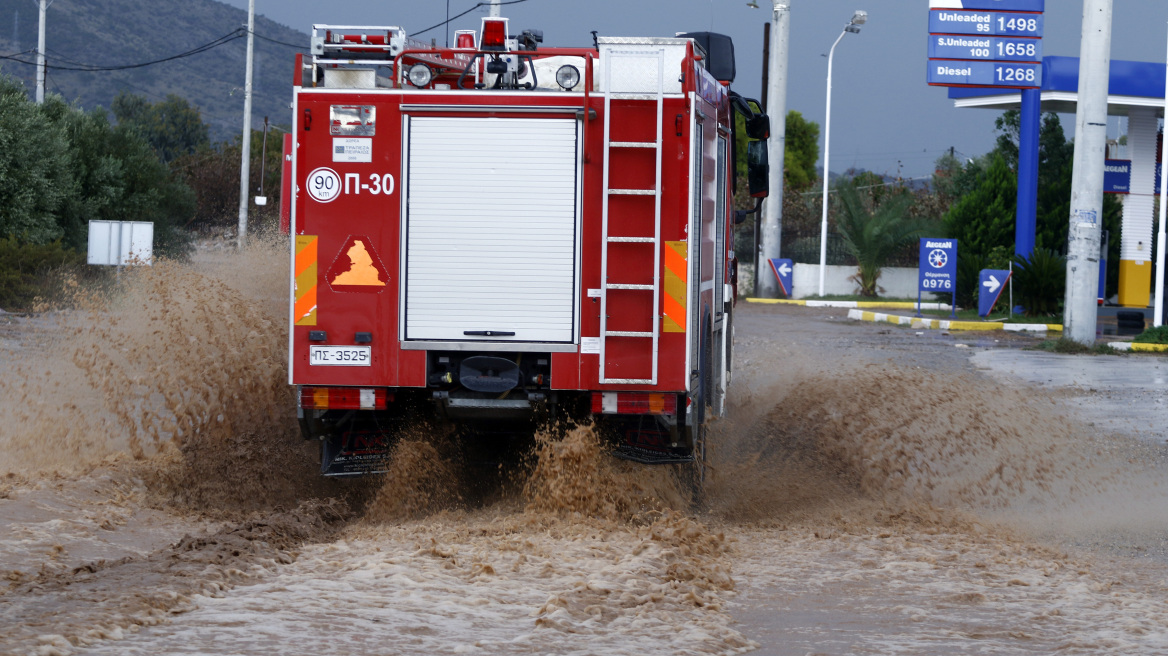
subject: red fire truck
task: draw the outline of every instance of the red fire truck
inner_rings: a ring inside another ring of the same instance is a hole
[[[291,226],[289,382],[297,387],[302,434],[322,444],[322,474],[338,476],[380,472],[397,434],[417,416],[451,421],[461,442],[483,453],[550,420],[585,421],[592,415],[613,441],[614,455],[646,463],[694,463],[690,471],[702,471],[707,418],[723,414],[732,365],[736,264],[733,248],[735,175],[736,112],[746,117],[751,195],[765,197],[769,123],[756,104],[728,90],[734,74],[733,45],[726,36],[703,32],[668,38],[595,38],[591,48],[544,48],[538,30],[511,35],[506,18],[484,18],[481,31],[458,32],[455,48],[443,49],[410,38],[398,27],[314,26],[311,55],[297,57],[287,203]]]

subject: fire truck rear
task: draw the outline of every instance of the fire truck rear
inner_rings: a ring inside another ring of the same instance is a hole
[[[443,49],[411,39],[398,27],[314,26],[311,57],[297,57],[287,207],[291,207],[290,383],[297,386],[302,434],[322,444],[322,474],[340,476],[382,472],[395,439],[417,419],[450,421],[457,439],[480,458],[552,420],[562,425],[595,418],[618,456],[645,463],[691,463],[701,478],[707,420],[722,415],[731,378],[736,274],[733,231],[746,212],[733,212],[736,131],[743,122],[749,135],[750,192],[765,197],[767,117],[728,88],[734,73],[733,44],[724,36],[701,32],[669,38],[596,38],[592,48],[543,48],[539,31],[511,35],[506,18],[484,18],[481,31],[458,32],[455,48]]]

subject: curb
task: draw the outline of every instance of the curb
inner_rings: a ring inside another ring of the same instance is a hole
[[[1119,351],[1138,352],[1168,352],[1168,344],[1137,343],[1129,342],[1112,342],[1107,345]]]
[[[818,307],[841,308],[848,309],[867,308],[918,309],[917,303],[913,302],[848,301],[827,301],[805,300],[775,299],[745,298],[746,301],[752,303]],[[951,305],[940,303],[921,303],[919,309],[926,310],[951,310]]]
[[[918,328],[946,330],[1032,332],[1063,332],[1063,326],[1056,324],[1015,324],[999,322],[954,321],[901,316],[857,310],[851,310],[848,315],[849,319],[860,321],[883,322]]]

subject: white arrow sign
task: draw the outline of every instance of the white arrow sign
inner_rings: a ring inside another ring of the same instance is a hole
[[[784,263],[778,270],[781,275],[785,276],[790,275],[793,269],[788,265]]]
[[[1001,287],[1001,283],[994,275],[990,275],[989,280],[982,283],[988,289],[990,293],[994,293]]]

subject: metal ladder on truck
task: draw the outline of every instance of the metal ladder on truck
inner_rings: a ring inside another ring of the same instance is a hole
[[[599,380],[600,384],[657,385],[661,319],[657,312],[661,304],[662,282],[662,248],[661,239],[662,217],[662,167],[665,53],[664,49],[641,46],[635,49],[613,49],[606,52],[604,58],[604,141],[601,274]],[[611,141],[612,100],[656,101],[656,122],[655,141]],[[615,196],[632,196],[653,197],[654,226],[652,235],[613,236],[610,227],[610,201]],[[611,162],[614,152],[624,149],[651,149],[655,154],[655,183],[652,189],[614,188],[611,179]],[[608,308],[609,292],[618,290],[639,292],[652,297],[649,309],[652,329],[647,332],[613,331],[608,328]],[[614,244],[639,244],[653,252],[652,284],[633,284],[611,281],[609,249]],[[649,378],[632,378],[609,375],[606,362],[610,340],[642,340],[651,347],[651,369]],[[622,90],[621,80],[614,78],[614,66],[622,73],[635,72],[634,90]],[[655,82],[645,87],[646,73],[655,74]],[[647,90],[654,85],[655,91]]]

